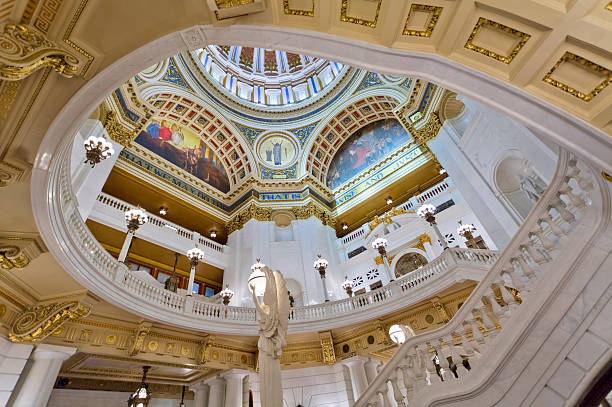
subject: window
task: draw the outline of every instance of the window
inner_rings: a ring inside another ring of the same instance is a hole
[[[200,290],[200,283],[196,282],[194,282],[193,287],[193,293],[198,294],[199,294]]]
[[[370,290],[374,290],[383,286],[382,281],[378,281],[370,285]]]
[[[205,289],[204,295],[207,297],[211,297],[215,295],[215,291],[213,287],[206,286]]]
[[[166,280],[172,275],[168,274],[167,274],[161,271],[159,271],[156,279],[160,282],[164,284],[165,284]]]

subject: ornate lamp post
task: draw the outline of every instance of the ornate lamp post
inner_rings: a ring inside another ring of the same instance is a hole
[[[132,394],[128,400],[128,407],[147,407],[151,397],[148,387],[146,383],[146,375],[151,366],[142,366],[143,374],[141,383],[138,389]]]
[[[436,223],[435,218],[436,207],[432,205],[427,204],[422,206],[417,210],[417,214],[420,216],[430,224],[434,230],[438,238],[442,245],[444,250],[448,249],[448,245],[444,237],[441,233]]]
[[[387,239],[380,237],[376,234],[376,239],[372,243],[372,247],[378,251],[381,256],[382,262],[384,266],[386,272],[389,279],[389,281],[393,281],[394,277],[391,272],[388,262],[387,254],[386,249],[388,245]]]
[[[220,293],[220,295],[223,301],[223,303],[225,306],[229,305],[229,303],[234,294],[234,292],[230,289],[228,284],[226,284],[226,286]]]
[[[265,275],[262,270],[265,266],[258,257],[256,263],[251,266],[251,273],[248,279],[248,286],[250,290],[255,292],[256,296],[260,297],[264,295],[265,290],[266,286],[266,280]]]
[[[114,154],[114,150],[112,144],[103,137],[90,136],[84,143],[84,147],[86,151],[86,159],[84,163],[92,164],[91,165],[92,168],[98,163]]]
[[[314,268],[319,272],[323,285],[324,293],[324,297],[326,302],[329,301],[325,277],[325,273],[328,266],[328,261],[322,258],[320,254],[317,254],[318,258],[314,263]]]
[[[186,254],[190,261],[190,266],[191,266],[187,292],[188,297],[193,295],[193,288],[196,268],[198,264],[204,257],[204,252],[197,247],[193,247],[195,248],[190,249]]]
[[[466,241],[466,247],[476,249],[486,249],[488,248],[481,236],[474,237],[473,234],[476,230],[476,227],[472,224],[462,224],[461,219],[459,222],[460,226],[457,230],[458,235],[464,237]]]
[[[133,238],[137,229],[148,221],[148,217],[145,212],[145,211],[138,207],[129,210],[125,212],[125,218],[127,225],[128,232],[121,251],[119,255],[119,261],[124,263],[127,256],[132,243]]]
[[[345,275],[345,279],[343,283],[342,282],[342,287],[346,292],[349,297],[352,297],[353,293],[352,288],[353,290],[354,285],[354,281],[353,280],[349,280]]]

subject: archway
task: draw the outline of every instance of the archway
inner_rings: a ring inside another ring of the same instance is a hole
[[[394,273],[397,278],[405,275],[427,264],[428,262],[427,258],[423,255],[419,253],[415,252],[410,252],[401,256],[395,265],[394,269]]]

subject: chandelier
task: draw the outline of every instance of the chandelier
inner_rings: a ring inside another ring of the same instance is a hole
[[[229,305],[229,303],[234,294],[234,292],[230,289],[228,284],[226,284],[226,286],[220,293],[220,295],[223,301],[223,303],[225,306]]]
[[[84,163],[88,163],[91,164],[92,168],[98,163],[103,160],[113,155],[114,151],[112,144],[103,137],[90,136],[84,143],[84,145],[86,152],[86,159]]]
[[[128,400],[128,407],[147,407],[151,397],[148,387],[146,383],[146,375],[151,366],[142,366],[143,374],[141,383],[138,389],[132,394]]]
[[[146,215],[145,211],[138,207],[137,208],[133,208],[125,212],[125,219],[127,223],[128,230],[134,232],[141,226],[145,224],[148,220],[148,216]]]

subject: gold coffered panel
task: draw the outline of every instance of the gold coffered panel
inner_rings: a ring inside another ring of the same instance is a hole
[[[419,4],[412,4],[404,26],[403,35],[422,37],[431,37],[441,14],[443,9],[442,7]]]
[[[283,0],[283,9],[285,14],[290,15],[306,16],[313,17],[315,8],[314,0]]]
[[[382,3],[382,0],[373,1],[371,0],[342,0],[341,9],[341,21],[361,25],[372,28],[376,27]]]
[[[544,77],[543,81],[557,88],[586,102],[589,102],[612,82],[612,71],[602,66],[567,50]]]
[[[497,22],[488,19],[481,16],[470,34],[469,38],[465,44],[465,48],[479,53],[509,65],[524,46],[531,36],[531,35]]]

